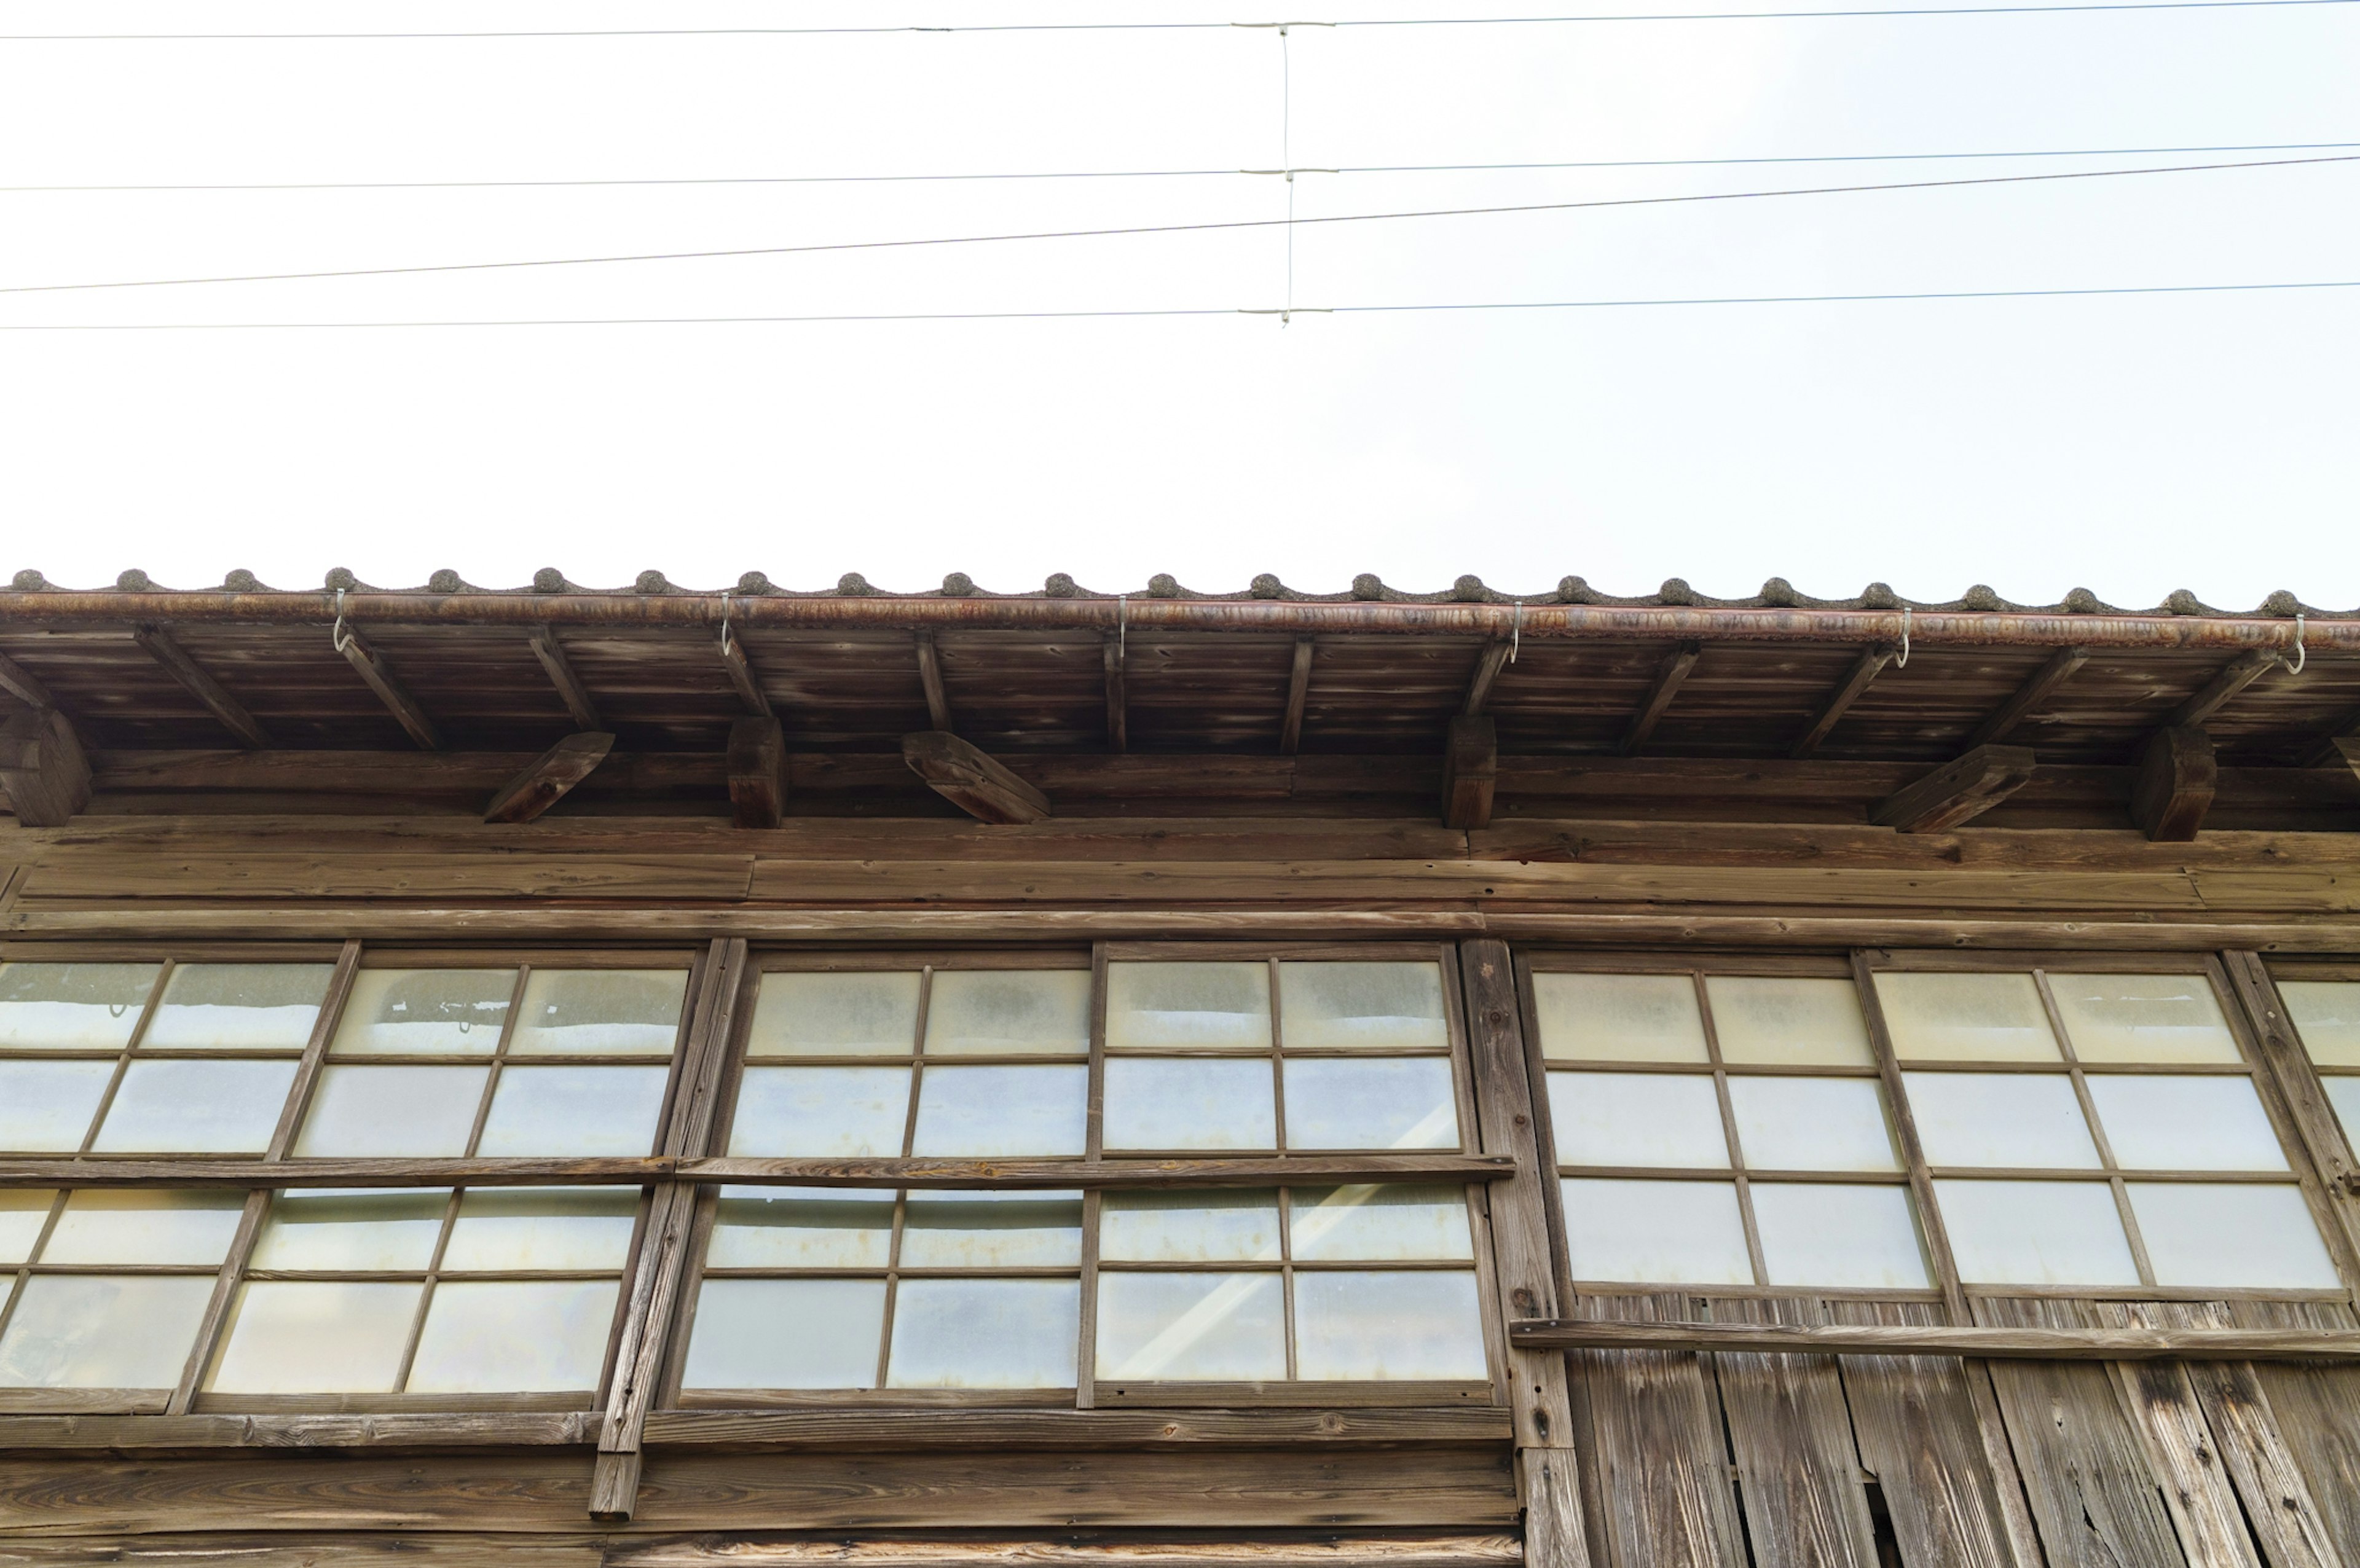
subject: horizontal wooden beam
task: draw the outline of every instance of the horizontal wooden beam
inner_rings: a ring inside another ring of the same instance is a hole
[[[782,822],[789,793],[788,765],[781,725],[775,718],[748,716],[733,723],[727,753],[727,779],[734,824],[741,829],[775,829]]]
[[[1624,756],[1634,755],[1644,746],[1701,655],[1701,643],[1690,641],[1678,644],[1666,656],[1658,667],[1651,689],[1629,724],[1618,749]]]
[[[1510,1324],[1511,1343],[1534,1348],[1815,1355],[1953,1356],[2004,1359],[2127,1360],[2360,1361],[2360,1332],[2298,1330],[2096,1328],[2078,1329],[1867,1325],[1810,1325],[1533,1320]]]
[[[339,634],[338,649],[418,746],[428,751],[442,750],[442,741],[435,725],[413,697],[400,685],[379,655],[356,632],[345,627]]]
[[[1935,833],[1952,829],[1992,809],[2030,780],[2035,769],[2035,754],[2028,748],[1990,745],[1980,746],[1889,797],[1871,813],[1872,823],[1907,833]]]
[[[553,626],[535,627],[529,640],[532,651],[558,691],[574,723],[581,731],[597,732],[606,729],[595,701],[575,670]]]
[[[262,749],[272,745],[271,737],[253,715],[208,672],[199,666],[162,626],[151,625],[134,628],[134,641],[189,691],[218,720],[250,746]]]
[[[0,789],[5,789],[17,822],[33,827],[61,827],[87,805],[92,792],[92,771],[71,721],[56,708],[24,708],[0,724]]]
[[[1033,822],[1051,816],[1050,801],[1040,790],[976,746],[946,732],[936,730],[908,735],[903,739],[903,757],[910,768],[939,794],[982,822],[999,824]]]
[[[538,818],[591,774],[612,750],[616,737],[609,733],[582,732],[566,737],[530,764],[497,793],[482,813],[486,822],[527,822]]]
[[[2088,661],[2092,650],[2081,646],[2058,648],[2033,676],[1977,727],[1961,748],[1965,751],[2002,740]]]
[[[2246,687],[2281,663],[2281,656],[2274,649],[2256,648],[2239,656],[2216,673],[2205,685],[2181,703],[2163,722],[2163,728],[2201,726]]]
[[[1791,748],[1789,756],[1799,758],[1812,755],[1852,706],[1877,677],[1897,656],[1897,649],[1890,647],[1871,647],[1857,658],[1842,683],[1832,692],[1811,724]]]
[[[2219,770],[2213,743],[2202,729],[2188,726],[2170,726],[2156,731],[2141,752],[2135,780],[2131,806],[2132,818],[2151,841],[2178,843],[2195,839],[2217,793]]]

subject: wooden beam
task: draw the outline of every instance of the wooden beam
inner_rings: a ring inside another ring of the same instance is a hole
[[[1486,645],[1479,658],[1471,676],[1462,705],[1461,714],[1471,717],[1482,714],[1491,688],[1509,658],[1513,645],[1509,640],[1496,639]]]
[[[774,718],[748,716],[733,722],[728,744],[727,778],[735,825],[740,828],[774,829],[781,825],[789,791],[786,753],[781,724]]]
[[[1125,753],[1128,747],[1126,676],[1124,645],[1120,637],[1104,638],[1103,658],[1109,751],[1116,756]]]
[[[2028,748],[1987,745],[1976,748],[1888,797],[1871,815],[1872,823],[1907,833],[1941,832],[1961,825],[2000,803],[2031,779],[2036,765],[2034,753]]]
[[[606,729],[593,698],[573,667],[553,626],[536,627],[529,639],[531,649],[560,694],[578,728],[588,733]]]
[[[442,749],[442,743],[436,727],[415,700],[399,684],[380,657],[357,632],[346,627],[342,632],[338,648],[419,747],[430,751]]]
[[[1691,641],[1678,644],[1661,660],[1649,693],[1633,717],[1618,749],[1622,756],[1634,755],[1646,742],[1699,657],[1702,644]]]
[[[1810,757],[1849,709],[1897,655],[1897,650],[1886,645],[1864,649],[1853,664],[1845,680],[1830,696],[1810,726],[1791,748],[1790,756],[1797,757]]]
[[[70,721],[56,708],[29,708],[17,712],[0,726],[0,784],[19,823],[35,827],[62,826],[89,803],[92,770]]]
[[[566,737],[529,765],[495,795],[483,814],[486,822],[523,822],[534,821],[585,779],[604,761],[616,742],[613,734],[587,731]]]
[[[2360,1333],[2343,1331],[2173,1328],[2038,1328],[1919,1325],[1809,1325],[1558,1320],[1510,1323],[1511,1343],[1532,1348],[1819,1355],[1951,1356],[2010,1359],[2112,1361],[2160,1359],[2360,1362]]]
[[[2356,775],[2360,775],[2360,735],[2335,736],[2330,743],[2330,757],[2337,757]]]
[[[728,635],[727,626],[717,649],[726,671],[748,713],[752,715],[768,718],[776,716],[739,640]]]
[[[1445,826],[1462,829],[1489,827],[1492,812],[1498,768],[1498,754],[1495,721],[1486,716],[1466,715],[1452,719],[1448,727],[1444,761],[1442,790],[1442,815]]]
[[[0,690],[7,691],[22,702],[38,710],[55,709],[58,704],[44,682],[5,654],[0,654]]]
[[[1315,648],[1314,638],[1306,636],[1295,638],[1280,745],[1281,754],[1290,756],[1298,754]]]
[[[2131,812],[2135,823],[2155,842],[2187,842],[2195,839],[2218,788],[2218,767],[2213,745],[2207,732],[2192,726],[2167,726],[2150,736],[2140,755],[2133,790]]]
[[[187,654],[161,626],[145,625],[134,628],[133,640],[187,689],[221,722],[250,746],[263,749],[272,744],[271,738],[249,712]]]
[[[1041,791],[977,747],[945,731],[917,732],[903,737],[903,757],[909,767],[937,792],[982,822],[1000,824],[1039,822],[1052,815],[1050,802]]]
[[[1964,744],[1963,752],[2001,740],[2089,660],[2091,649],[2080,646],[2058,648],[2034,675],[1976,728]]]
[[[953,732],[954,726],[941,672],[939,656],[934,635],[931,630],[920,630],[913,634],[917,662],[932,729],[947,734]]]
[[[2166,729],[2201,726],[2238,693],[2282,662],[2282,656],[2273,649],[2256,648],[2239,656],[2218,671],[2207,684],[2172,711],[2161,726]]]

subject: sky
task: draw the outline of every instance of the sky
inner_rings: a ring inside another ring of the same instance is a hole
[[[1472,572],[1506,593],[1546,593],[1567,574],[1628,594],[1679,575],[1708,594],[1745,595],[1774,573],[1827,597],[1877,581],[1932,601],[1983,582],[2018,602],[2051,603],[2077,585],[2135,607],[2182,587],[2234,610],[2284,587],[2327,609],[2360,605],[2360,289],[1323,314],[1335,307],[2360,281],[2360,163],[1295,226],[1290,290],[1285,180],[1273,175],[333,191],[0,191],[0,327],[1190,310],[1212,314],[1016,320],[0,332],[0,568],[94,587],[136,566],[168,586],[209,586],[234,567],[297,588],[342,565],[379,586],[418,585],[438,568],[506,588],[552,564],[581,584],[620,587],[646,569],[707,589],[755,570],[800,589],[857,571],[889,590],[928,590],[952,571],[1011,593],[1063,571],[1096,591],[1138,591],[1157,572],[1215,593],[1266,572],[1316,592],[1368,572],[1416,591]],[[1366,167],[2360,143],[2360,4],[2113,13],[1389,27],[428,39],[0,41],[0,186],[611,180],[1304,169],[1291,190],[1297,218],[2358,154],[2360,149],[1540,170],[1366,172]],[[724,27],[1585,15],[1675,5],[1340,0],[1315,14],[1182,0],[566,0],[19,4],[0,4],[0,33]],[[1246,229],[331,279],[10,293],[29,286],[1245,222]]]

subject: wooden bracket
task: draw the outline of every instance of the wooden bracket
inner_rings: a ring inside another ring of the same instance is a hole
[[[2013,694],[1970,735],[1963,748],[1968,751],[2001,740],[2089,660],[2091,651],[2083,647],[2060,648],[2028,681]]]
[[[529,638],[531,649],[559,692],[578,729],[595,733],[606,728],[594,700],[574,669],[552,626],[537,627]]]
[[[336,647],[419,747],[427,750],[441,750],[442,744],[437,729],[419,703],[399,684],[378,654],[356,632],[345,626],[340,630]]]
[[[1832,693],[1811,725],[1789,750],[1792,757],[1810,757],[1852,705],[1864,692],[1879,673],[1897,658],[1897,649],[1888,646],[1876,646],[1864,650],[1855,661],[1842,684]]]
[[[2257,648],[2247,651],[2225,666],[2204,686],[2180,705],[2162,723],[2165,729],[2202,726],[2235,695],[2282,662],[2282,656],[2274,649]]]
[[[2036,766],[2035,754],[2029,748],[1984,744],[1886,798],[1871,815],[1872,823],[1907,833],[1941,832],[1953,828],[1994,808],[2030,779]]]
[[[788,795],[788,776],[781,725],[775,718],[746,717],[733,723],[728,744],[727,776],[736,827],[767,829],[780,826]]]
[[[5,789],[16,819],[23,825],[39,827],[61,826],[89,803],[92,770],[70,720],[60,711],[52,707],[22,710],[0,725],[0,789]]]
[[[2170,726],[2156,731],[2140,752],[2130,811],[2134,821],[2154,842],[2190,842],[2196,837],[2214,797],[2219,771],[2213,744],[2205,730],[2190,726]]]
[[[1280,744],[1281,755],[1293,756],[1298,754],[1315,649],[1315,639],[1306,636],[1295,638]]]
[[[617,738],[611,733],[578,733],[561,741],[523,769],[494,797],[483,814],[486,822],[524,822],[533,821],[588,777],[609,754]]]
[[[1685,681],[1700,655],[1702,644],[1691,641],[1678,644],[1659,664],[1650,692],[1633,715],[1618,749],[1622,756],[1634,755],[1643,747]]]
[[[996,825],[1038,822],[1053,814],[1049,800],[1039,789],[972,745],[944,731],[928,731],[904,735],[902,748],[905,761],[931,788],[978,819]]]
[[[187,654],[161,626],[147,625],[134,628],[133,640],[187,689],[221,722],[252,748],[267,748],[273,744],[269,735],[249,712]]]
[[[1444,825],[1454,828],[1480,828],[1489,826],[1493,808],[1498,766],[1496,722],[1488,716],[1463,715],[1449,722],[1443,768],[1442,811]]]
[[[948,734],[954,728],[941,669],[940,657],[934,632],[922,628],[913,634],[918,668],[932,729]]]

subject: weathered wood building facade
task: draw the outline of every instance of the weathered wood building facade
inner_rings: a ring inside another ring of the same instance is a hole
[[[1381,1568],[2350,1566],[2360,1552],[2360,620],[2275,602],[2255,615],[1895,600],[1607,599],[1571,579],[1554,595],[1249,593],[931,593],[578,589],[550,571],[529,591],[329,589],[65,592],[26,572],[0,603],[0,1563],[562,1565],[1338,1563]]]

